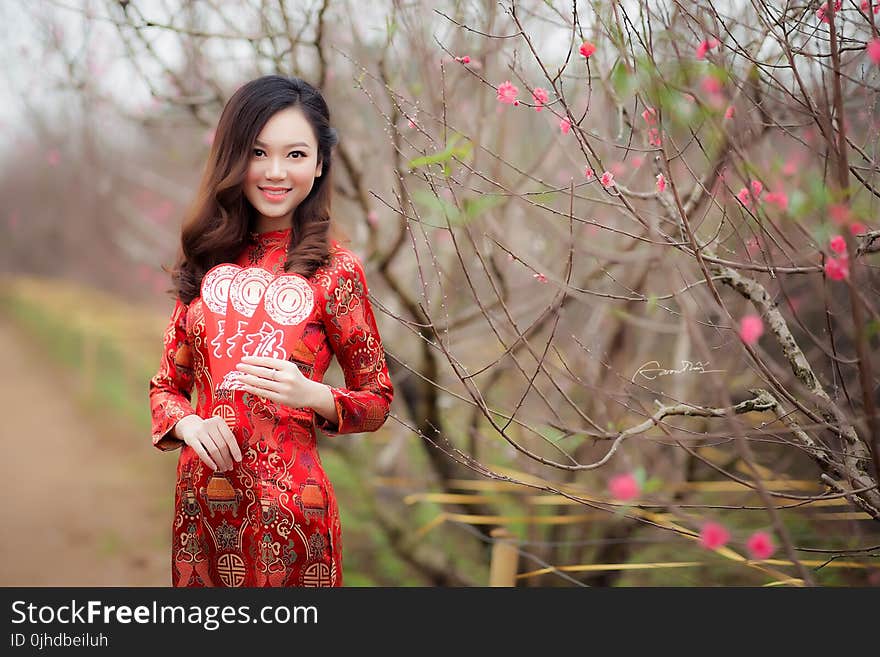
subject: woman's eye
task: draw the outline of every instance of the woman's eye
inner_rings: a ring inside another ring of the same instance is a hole
[[[258,156],[265,153],[262,149],[256,148],[253,152],[255,156]],[[306,157],[305,153],[301,151],[292,151],[288,155],[294,154],[295,153],[302,157]],[[298,159],[300,158],[296,158],[294,159]]]

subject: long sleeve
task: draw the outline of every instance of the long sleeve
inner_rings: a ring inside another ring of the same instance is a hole
[[[187,341],[186,328],[187,306],[178,298],[163,338],[164,348],[158,372],[149,382],[149,392],[152,420],[152,444],[162,451],[169,451],[180,447],[184,443],[170,434],[176,422],[184,417],[195,413],[191,403],[191,397],[194,381],[192,366],[192,349]]]
[[[315,425],[328,436],[375,431],[383,425],[389,413],[394,392],[387,368],[384,350],[368,295],[368,289],[362,264],[356,255],[346,249],[338,252],[339,266],[335,271],[325,298],[323,320],[329,343],[344,373],[346,388],[330,386],[339,420],[336,424],[319,415],[315,414]]]

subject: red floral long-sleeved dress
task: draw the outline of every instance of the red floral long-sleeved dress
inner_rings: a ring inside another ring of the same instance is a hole
[[[342,546],[339,513],[333,487],[320,462],[315,427],[330,436],[377,430],[386,420],[394,394],[361,263],[354,253],[333,240],[330,260],[307,279],[311,311],[284,336],[283,351],[310,380],[321,381],[334,353],[344,373],[346,387],[331,387],[339,420],[336,425],[309,409],[280,405],[238,389],[229,389],[212,380],[210,360],[219,340],[210,334],[206,303],[200,295],[186,306],[178,298],[164,337],[164,351],[158,372],[150,381],[153,444],[162,451],[183,447],[178,460],[172,535],[172,585],[177,586],[342,586]],[[205,419],[217,414],[227,421],[244,455],[229,472],[217,473],[200,461],[195,451],[169,433],[179,419],[194,413]],[[290,228],[253,235],[235,264],[241,267],[257,267],[282,276]],[[195,410],[189,401],[194,386],[198,396]]]

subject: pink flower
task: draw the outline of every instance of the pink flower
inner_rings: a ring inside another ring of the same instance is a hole
[[[656,124],[656,109],[652,107],[648,107],[643,111],[641,115],[646,122],[650,125]]]
[[[762,319],[758,316],[753,314],[744,316],[740,322],[739,333],[742,340],[749,345],[755,344],[764,332],[764,327]]]
[[[757,531],[750,536],[746,544],[747,549],[752,559],[762,560],[768,558],[774,553],[776,548],[773,539],[767,532],[761,531]]]
[[[733,105],[730,105],[726,110],[724,115],[725,119],[732,119],[734,115],[735,110]]]
[[[564,118],[560,120],[559,125],[560,129],[563,134],[568,134],[571,127],[571,123],[568,119]]]
[[[637,169],[641,167],[644,161],[643,157],[638,156],[636,156],[632,158],[631,162],[633,169]]]
[[[782,172],[785,176],[790,176],[794,175],[797,171],[798,167],[798,162],[794,159],[788,159],[783,167]]]
[[[615,175],[609,171],[605,171],[602,175],[600,179],[601,184],[606,188],[609,188],[615,184],[613,179]]]
[[[519,89],[508,80],[500,84],[497,89],[497,100],[502,103],[508,104],[519,105],[519,101],[516,99]]]
[[[703,78],[701,84],[702,89],[707,93],[711,95],[716,95],[720,93],[722,89],[721,81],[715,76],[710,75]]]
[[[744,207],[749,207],[750,204],[751,196],[748,188],[744,187],[736,194],[737,198],[741,203]]]
[[[755,254],[760,250],[760,246],[756,237],[753,236],[747,240],[746,245],[747,252],[750,256]]]
[[[867,12],[869,8],[869,4],[868,0],[862,0],[861,7],[863,11]],[[876,14],[880,13],[880,3],[878,3],[873,5],[873,13]]]
[[[469,64],[471,60],[470,61],[470,56],[466,55],[464,56],[457,57],[456,56],[455,61],[465,64]]]
[[[579,49],[580,54],[585,58],[589,58],[596,50],[596,46],[588,41],[584,41],[581,45]]]
[[[593,179],[594,174],[595,176],[594,171],[591,167],[587,166],[584,171],[584,175],[587,180]]]
[[[548,92],[544,89],[540,87],[536,87],[533,92],[533,97],[536,104],[536,111],[539,112],[542,110],[544,104],[546,104],[549,98]]]
[[[763,185],[759,180],[754,180],[750,182],[753,195],[758,198],[763,190]]]
[[[719,46],[721,44],[717,39],[713,38],[711,39],[702,41],[698,46],[696,50],[696,57],[701,60],[705,58],[708,51]]]
[[[849,227],[850,233],[853,235],[857,235],[866,233],[868,231],[864,223],[858,222],[852,222]],[[880,7],[879,3],[876,7]]]
[[[725,545],[730,540],[730,534],[724,526],[716,522],[706,522],[701,529],[701,536],[700,545],[708,549],[716,549]]]
[[[533,278],[535,278],[541,282],[543,283],[547,283],[547,279],[545,275],[542,273],[537,273],[533,274]]]
[[[848,259],[846,257],[836,258],[831,257],[826,260],[824,268],[825,273],[831,280],[840,281],[847,279],[849,275]]]
[[[656,187],[658,192],[661,193],[665,191],[666,185],[666,181],[664,175],[660,172],[656,177]]]
[[[60,162],[60,152],[56,149],[52,149],[47,152],[47,161],[49,165],[53,167],[58,165]]]
[[[661,147],[662,143],[660,137],[659,130],[655,128],[650,128],[648,131],[648,139],[650,146]]]
[[[848,206],[844,204],[833,204],[828,208],[829,216],[836,225],[842,225],[850,220],[850,211]]]
[[[608,487],[613,498],[622,501],[628,501],[637,497],[640,493],[640,487],[636,478],[633,474],[627,473],[617,475],[611,478]]]
[[[618,161],[611,164],[611,168],[609,169],[612,174],[616,176],[622,175],[626,170],[626,165],[623,161]]]
[[[866,52],[870,60],[875,64],[880,64],[880,39],[874,38],[867,44],[866,48]]]
[[[367,220],[372,226],[376,226],[378,222],[378,213],[374,210],[370,210],[367,215]]]
[[[788,208],[788,196],[783,192],[768,192],[764,198],[765,202],[775,204],[783,211]]]
[[[818,8],[816,13],[817,17],[824,23],[830,23],[830,20],[828,16],[829,9],[829,3],[827,2]],[[835,0],[834,7],[835,15],[841,8],[842,4],[842,0]]]
[[[842,254],[847,252],[847,248],[845,240],[841,235],[834,235],[830,240],[829,247],[830,245],[831,250],[838,254]]]

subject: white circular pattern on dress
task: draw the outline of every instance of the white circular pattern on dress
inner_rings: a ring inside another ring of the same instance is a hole
[[[201,296],[204,303],[213,313],[225,315],[230,285],[234,277],[242,269],[239,265],[223,264],[213,268],[204,275],[201,285]]]
[[[267,287],[274,277],[272,273],[260,267],[248,267],[240,271],[232,280],[229,291],[229,298],[236,311],[247,317],[252,317]]]
[[[305,320],[312,312],[314,305],[314,293],[308,282],[302,276],[291,274],[278,276],[266,289],[263,304],[269,317],[279,324],[288,326],[298,324]]]

